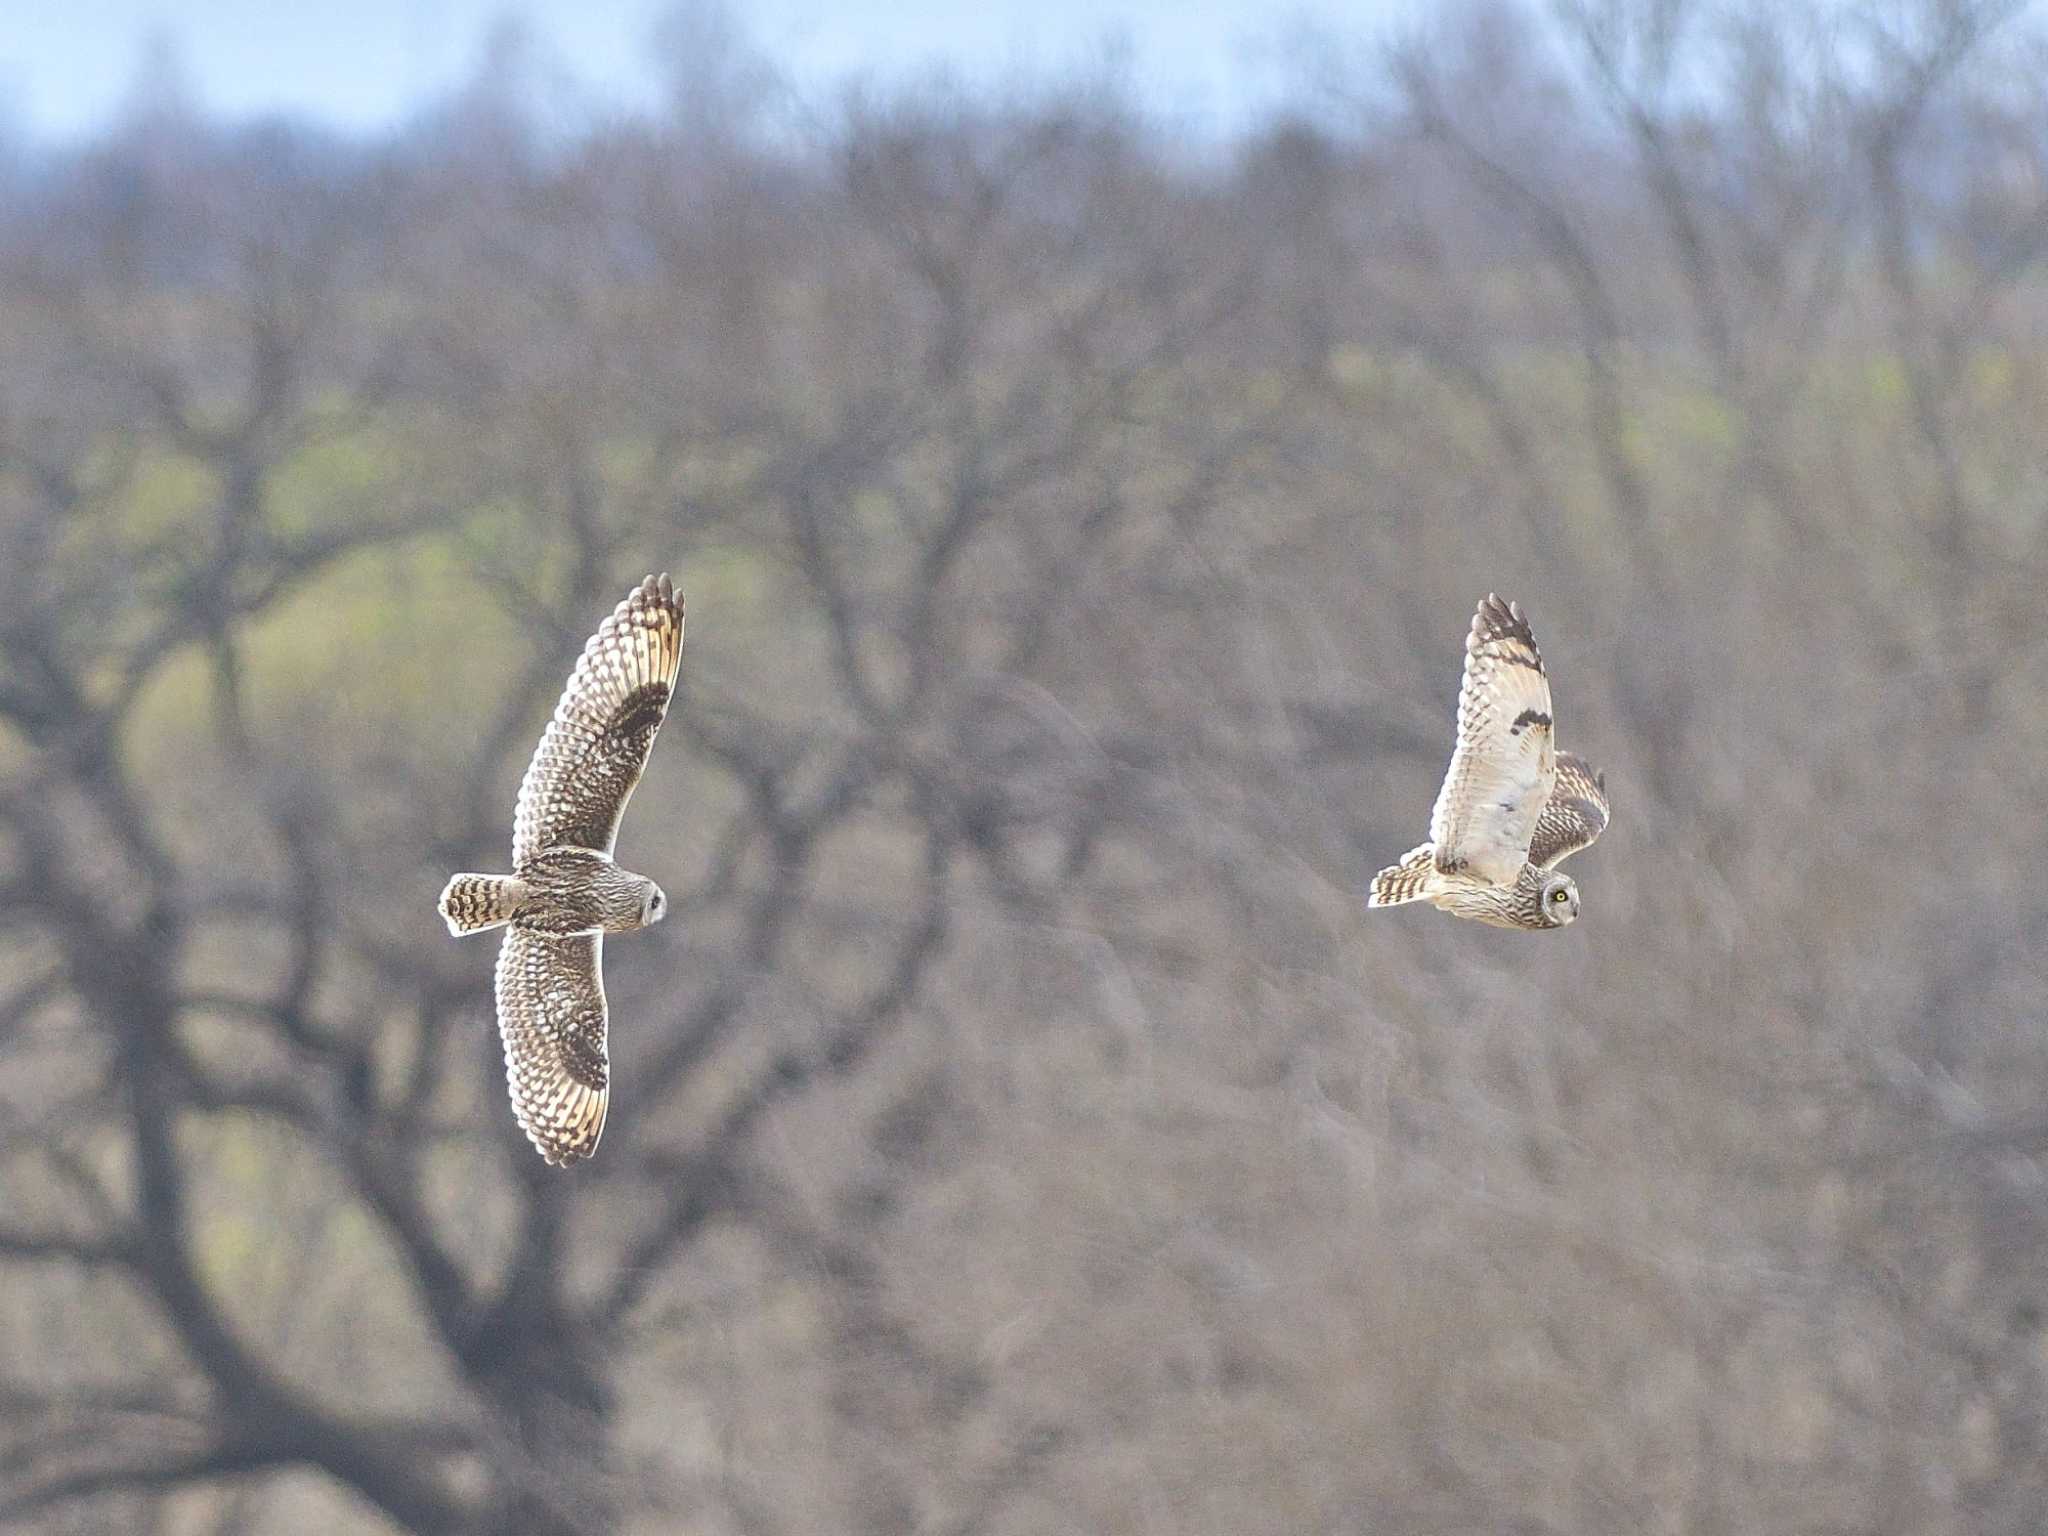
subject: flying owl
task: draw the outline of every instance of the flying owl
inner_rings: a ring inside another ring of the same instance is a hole
[[[618,605],[587,643],[523,778],[515,811],[511,876],[457,873],[440,896],[439,909],[453,935],[507,927],[496,968],[496,1002],[511,1100],[519,1124],[549,1165],[564,1166],[592,1155],[603,1130],[608,1100],[607,1010],[601,967],[604,934],[644,928],[665,916],[667,898],[652,880],[619,867],[612,856],[620,820],[667,711],[677,678],[684,630],[684,601],[666,574],[648,577]]]
[[[1556,865],[1597,839],[1610,817],[1603,775],[1575,755],[1555,750],[1550,685],[1532,632],[1520,608],[1491,594],[1479,606],[1468,634],[1454,753],[1431,815],[1430,839],[1373,878],[1366,905],[1379,908],[1423,899],[1448,912],[1504,928],[1543,930],[1567,926],[1580,912],[1578,888]]]

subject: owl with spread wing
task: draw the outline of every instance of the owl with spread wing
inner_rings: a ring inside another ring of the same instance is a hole
[[[612,854],[626,802],[640,779],[676,685],[684,628],[684,600],[666,574],[648,577],[615,608],[587,643],[523,778],[515,811],[511,875],[456,874],[440,896],[439,909],[453,935],[507,928],[496,967],[496,1003],[512,1104],[520,1126],[549,1165],[564,1166],[592,1155],[602,1134],[608,1101],[607,1007],[602,978],[603,936],[647,927],[665,916],[667,899],[654,881],[617,866]]]
[[[1540,931],[1564,927],[1580,914],[1578,886],[1555,866],[1596,839],[1610,820],[1603,775],[1574,754],[1556,751],[1549,681],[1532,632],[1520,607],[1490,594],[1479,606],[1466,641],[1455,750],[1431,815],[1430,839],[1373,878],[1366,905],[1383,908],[1421,899],[1458,916],[1506,928]]]

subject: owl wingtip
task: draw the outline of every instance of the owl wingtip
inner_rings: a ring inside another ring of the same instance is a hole
[[[1534,636],[1524,611],[1518,602],[1501,600],[1496,593],[1489,591],[1488,595],[1478,606],[1473,618],[1467,649],[1493,637],[1510,637],[1523,640],[1534,646]]]
[[[523,1107],[515,1084],[514,1101],[521,1127],[531,1145],[549,1166],[563,1169],[591,1158],[597,1149],[605,1127],[608,1103],[608,1090],[582,1083],[572,1084],[563,1083],[547,1103],[529,1108]]]
[[[550,1167],[566,1168],[590,1159],[596,1150],[603,1126],[600,1120],[596,1133],[590,1133],[587,1127],[551,1128],[544,1132],[530,1126],[525,1128],[528,1141]]]

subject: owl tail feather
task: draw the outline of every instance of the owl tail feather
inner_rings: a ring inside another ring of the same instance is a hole
[[[526,884],[515,877],[468,873],[452,876],[439,900],[439,909],[451,934],[459,936],[491,929],[504,925],[512,919],[526,894]]]
[[[1435,870],[1433,843],[1425,843],[1405,854],[1398,864],[1382,870],[1372,879],[1366,904],[1370,908],[1392,906],[1424,898]]]

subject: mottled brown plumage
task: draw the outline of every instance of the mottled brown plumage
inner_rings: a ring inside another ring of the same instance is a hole
[[[1425,899],[1445,911],[1497,926],[1533,930],[1563,927],[1579,915],[1579,894],[1571,877],[1552,872],[1561,859],[1591,844],[1608,822],[1604,777],[1575,755],[1557,752],[1549,680],[1531,628],[1519,607],[1490,594],[1479,606],[1467,637],[1456,746],[1431,816],[1430,839],[1373,878],[1367,906],[1378,907]]]
[[[666,574],[648,578],[622,602],[586,645],[523,779],[515,811],[513,858],[515,870],[542,848],[574,845],[611,854],[627,800],[640,777],[671,698],[678,671],[684,626],[684,606]]]
[[[601,1135],[608,1105],[607,1011],[601,975],[602,934],[639,929],[665,916],[665,897],[652,880],[618,867],[611,857],[625,805],[640,777],[674,691],[684,630],[684,603],[665,574],[646,578],[605,620],[582,653],[523,779],[515,812],[512,876],[457,874],[442,893],[441,910],[452,934],[509,924],[496,969],[496,1000],[512,1103],[520,1125],[547,1162],[560,1166],[591,1155]]]
[[[593,1153],[602,1133],[608,1104],[607,1008],[601,975],[602,933],[557,936],[516,924],[507,933],[497,962],[495,988],[511,1098],[522,1129],[548,1162],[560,1167]]]
[[[1609,803],[1605,792],[1604,775],[1573,753],[1559,752],[1556,758],[1556,779],[1533,833],[1528,860],[1539,868],[1550,869],[1569,855],[1591,845],[1608,823]]]

